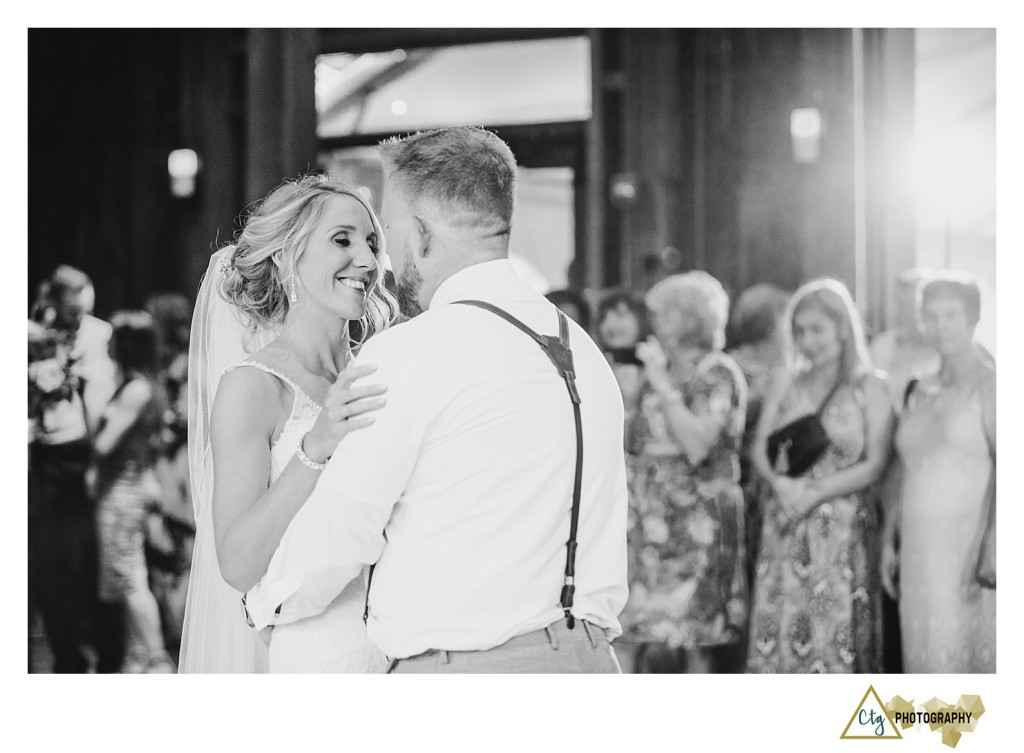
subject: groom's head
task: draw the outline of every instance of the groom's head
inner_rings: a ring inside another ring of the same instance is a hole
[[[473,264],[507,257],[516,182],[516,161],[509,147],[492,132],[472,127],[454,127],[391,139],[378,146],[386,175],[381,217],[394,270],[402,311],[412,317],[426,308],[439,285],[451,275]]]

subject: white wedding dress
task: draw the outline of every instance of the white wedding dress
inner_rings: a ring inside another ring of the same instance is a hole
[[[363,617],[366,590],[364,578],[356,578],[348,584],[335,600],[320,614],[291,623],[275,626],[272,631],[269,652],[269,672],[274,673],[382,673],[386,667],[386,658],[367,638]],[[313,427],[322,408],[289,378],[257,361],[246,361],[238,365],[255,367],[276,377],[290,388],[294,396],[292,409],[280,435],[271,447],[270,482],[276,480],[295,454],[304,435]]]

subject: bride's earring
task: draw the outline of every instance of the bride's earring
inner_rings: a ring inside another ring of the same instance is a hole
[[[290,296],[289,301],[293,304],[297,303],[297,297],[295,283],[295,275],[293,274],[290,279]]]

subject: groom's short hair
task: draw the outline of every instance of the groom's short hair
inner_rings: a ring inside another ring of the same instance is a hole
[[[517,170],[515,158],[507,144],[492,132],[476,127],[461,126],[417,133],[404,138],[395,137],[380,143],[379,150],[387,180],[397,180],[411,204],[432,204],[449,216],[470,215],[478,222],[492,223],[497,219],[504,227],[503,233],[509,230],[514,207]]]

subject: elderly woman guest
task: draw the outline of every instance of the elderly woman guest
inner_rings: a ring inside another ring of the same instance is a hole
[[[768,486],[760,551],[756,568],[748,659],[749,672],[802,673],[878,672],[881,660],[878,554],[878,513],[873,487],[888,465],[894,419],[886,378],[871,369],[863,327],[849,293],[841,282],[827,279],[807,283],[795,293],[789,305],[786,330],[792,339],[791,366],[779,371],[764,404],[751,459]],[[769,435],[796,420],[817,414],[827,439],[821,454],[799,476],[786,448],[780,448],[774,462],[769,460]]]
[[[995,512],[996,402],[996,371],[974,344],[974,331],[980,317],[980,293],[977,285],[967,277],[947,273],[934,277],[920,291],[920,310],[924,333],[942,358],[939,372],[911,383],[896,444],[903,469],[902,493],[893,515],[889,515],[883,539],[883,581],[888,592],[896,599],[895,576],[898,538],[899,600],[905,669],[909,672],[971,673],[996,672]]]
[[[786,341],[784,317],[791,294],[770,283],[762,283],[750,287],[743,291],[735,302],[730,317],[730,338],[732,346],[729,353],[741,369],[748,387],[746,416],[741,459],[741,483],[743,487],[746,505],[745,523],[748,578],[753,581],[753,567],[757,554],[761,530],[761,512],[757,504],[760,498],[759,479],[750,462],[750,452],[764,400],[776,371],[785,366],[785,353]]]
[[[655,336],[640,344],[636,354],[644,365],[645,380],[631,433],[637,445],[630,481],[630,597],[621,619],[627,635],[640,644],[635,665],[639,672],[707,672],[722,669],[719,660],[741,641],[746,619],[747,593],[744,562],[743,501],[739,481],[739,456],[746,406],[746,386],[739,368],[722,350],[729,298],[718,281],[704,272],[696,271],[663,279],[646,296]]]

